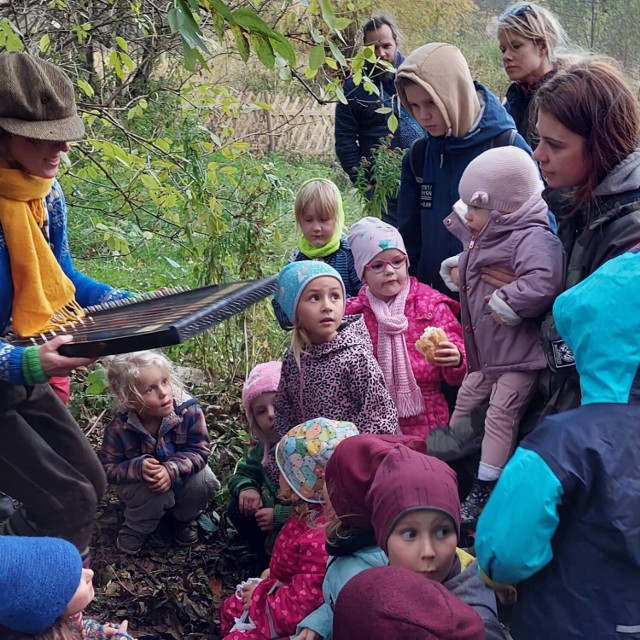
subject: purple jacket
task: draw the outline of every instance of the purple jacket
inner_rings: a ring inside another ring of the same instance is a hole
[[[536,196],[515,212],[505,215],[493,210],[489,221],[483,231],[474,234],[456,212],[451,214],[443,221],[448,230],[462,241],[465,250],[459,255],[461,319],[464,335],[468,372],[483,371],[498,374],[509,371],[534,371],[546,368],[546,359],[541,345],[539,326],[535,319],[549,309],[564,285],[565,259],[562,244],[549,228],[547,212],[548,208],[541,196]],[[489,266],[500,267],[516,274],[516,280],[498,290],[481,279],[482,269]],[[493,310],[508,324],[499,324],[492,316]]]

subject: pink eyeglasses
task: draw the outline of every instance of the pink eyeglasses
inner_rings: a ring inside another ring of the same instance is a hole
[[[396,256],[389,260],[376,260],[370,263],[365,266],[365,270],[369,270],[376,274],[382,273],[385,269],[387,265],[390,265],[393,269],[397,270],[399,269],[408,262],[408,257],[405,255]]]

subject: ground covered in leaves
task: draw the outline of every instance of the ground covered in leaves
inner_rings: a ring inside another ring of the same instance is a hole
[[[259,575],[262,569],[256,556],[245,547],[226,520],[225,511],[228,495],[224,488],[224,480],[230,475],[242,451],[244,421],[238,402],[225,407],[208,403],[207,398],[197,396],[206,414],[212,441],[211,465],[223,484],[223,488],[200,519],[200,539],[198,545],[184,549],[173,544],[170,518],[165,519],[138,556],[129,556],[117,550],[115,543],[117,532],[123,521],[123,509],[112,487],[99,507],[93,544],[91,566],[94,571],[95,599],[86,611],[87,615],[103,622],[116,622],[127,618],[131,634],[138,639],[155,638],[205,638],[214,640],[220,637],[217,611],[222,600],[234,592],[236,584],[247,577]],[[86,425],[85,432],[96,449],[100,446],[105,420],[109,419],[107,411],[103,417],[86,415],[79,422]]]

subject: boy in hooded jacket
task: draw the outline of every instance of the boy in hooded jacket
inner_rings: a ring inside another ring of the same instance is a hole
[[[510,145],[516,146],[530,153],[530,148],[516,130],[514,121],[497,99],[487,88],[473,80],[466,60],[458,48],[447,43],[430,43],[413,51],[399,67],[396,82],[399,97],[407,111],[425,129],[426,141],[422,162],[414,163],[414,148],[404,156],[398,206],[398,227],[404,239],[409,258],[410,272],[422,282],[446,294],[447,289],[439,274],[441,262],[463,250],[459,240],[447,232],[442,223],[458,199],[458,185],[462,174],[469,162],[491,147]]]

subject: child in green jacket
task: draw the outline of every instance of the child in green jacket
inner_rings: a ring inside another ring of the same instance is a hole
[[[274,401],[281,374],[281,361],[272,361],[257,365],[250,373],[243,387],[242,400],[249,425],[250,433],[257,441],[254,447],[247,452],[236,468],[234,475],[229,479],[228,486],[232,496],[232,501],[228,509],[229,518],[241,537],[255,550],[261,554],[270,554],[276,535],[291,514],[291,507],[278,501],[277,496],[278,486],[271,482],[266,475],[264,465],[268,459],[271,447],[277,443],[278,439],[273,430],[274,410]]]

